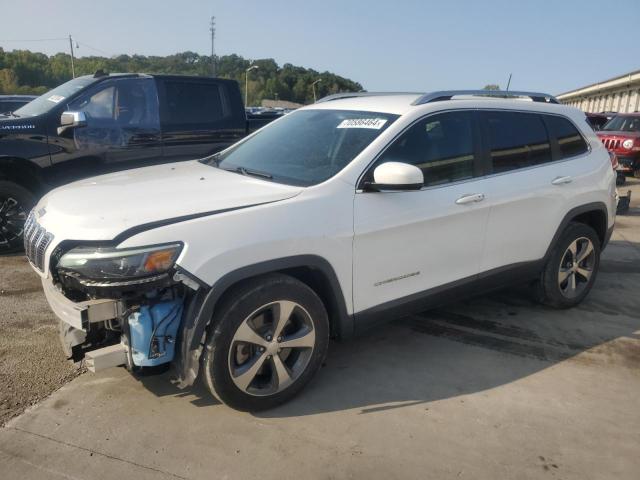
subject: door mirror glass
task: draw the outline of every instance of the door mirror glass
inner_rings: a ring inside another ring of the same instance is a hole
[[[365,185],[365,190],[376,191],[418,190],[423,187],[424,181],[423,174],[419,167],[406,163],[390,161],[383,163],[376,167],[373,173],[374,182],[370,182]]]
[[[87,122],[85,113],[80,111],[66,111],[62,113],[60,121],[60,127],[58,127],[58,135],[62,134],[65,130],[80,127],[86,126]]]

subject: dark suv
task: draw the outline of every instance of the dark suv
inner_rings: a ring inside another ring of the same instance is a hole
[[[106,74],[99,72],[95,75],[78,77],[50,91],[11,113],[0,116],[0,253],[21,249],[24,225],[28,212],[39,198],[53,187],[86,177],[153,164],[205,157],[223,149],[245,136],[249,131],[269,122],[265,119],[248,124],[238,85],[236,81],[215,78],[136,74]]]

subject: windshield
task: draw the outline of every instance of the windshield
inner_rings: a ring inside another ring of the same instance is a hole
[[[388,127],[399,116],[381,113],[333,110],[304,110],[289,114],[276,122],[260,130],[253,136],[221,153],[203,160],[203,162],[225,169],[293,185],[308,186],[320,183],[330,178],[341,170]]]
[[[601,130],[608,131],[620,131],[633,132],[640,131],[640,115],[636,116],[626,116],[620,115],[611,119]]]
[[[88,76],[73,79],[53,89],[13,112],[16,115],[22,117],[29,117],[44,114],[64,100],[94,82],[95,78]]]

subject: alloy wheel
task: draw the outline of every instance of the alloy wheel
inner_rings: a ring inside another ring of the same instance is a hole
[[[23,206],[13,197],[0,198],[0,251],[13,249],[21,244],[24,230],[24,225],[27,218],[27,213]]]
[[[296,302],[281,300],[264,305],[245,318],[236,331],[230,345],[228,361],[229,372],[234,383],[242,392],[256,396],[273,395],[282,391],[294,383],[304,372],[312,355],[316,341],[315,329],[310,314]]]
[[[585,237],[580,237],[572,242],[567,248],[561,260],[558,273],[558,283],[561,294],[567,298],[574,298],[580,295],[589,283],[594,272],[594,267],[596,258],[594,246],[591,240]]]

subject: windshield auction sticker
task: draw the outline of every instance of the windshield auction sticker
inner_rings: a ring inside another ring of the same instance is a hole
[[[64,99],[65,97],[58,95],[53,95],[46,99],[52,102],[57,103],[58,103]]]
[[[377,118],[363,118],[357,119],[346,119],[341,122],[336,128],[359,128],[379,130],[387,123],[387,119]]]

